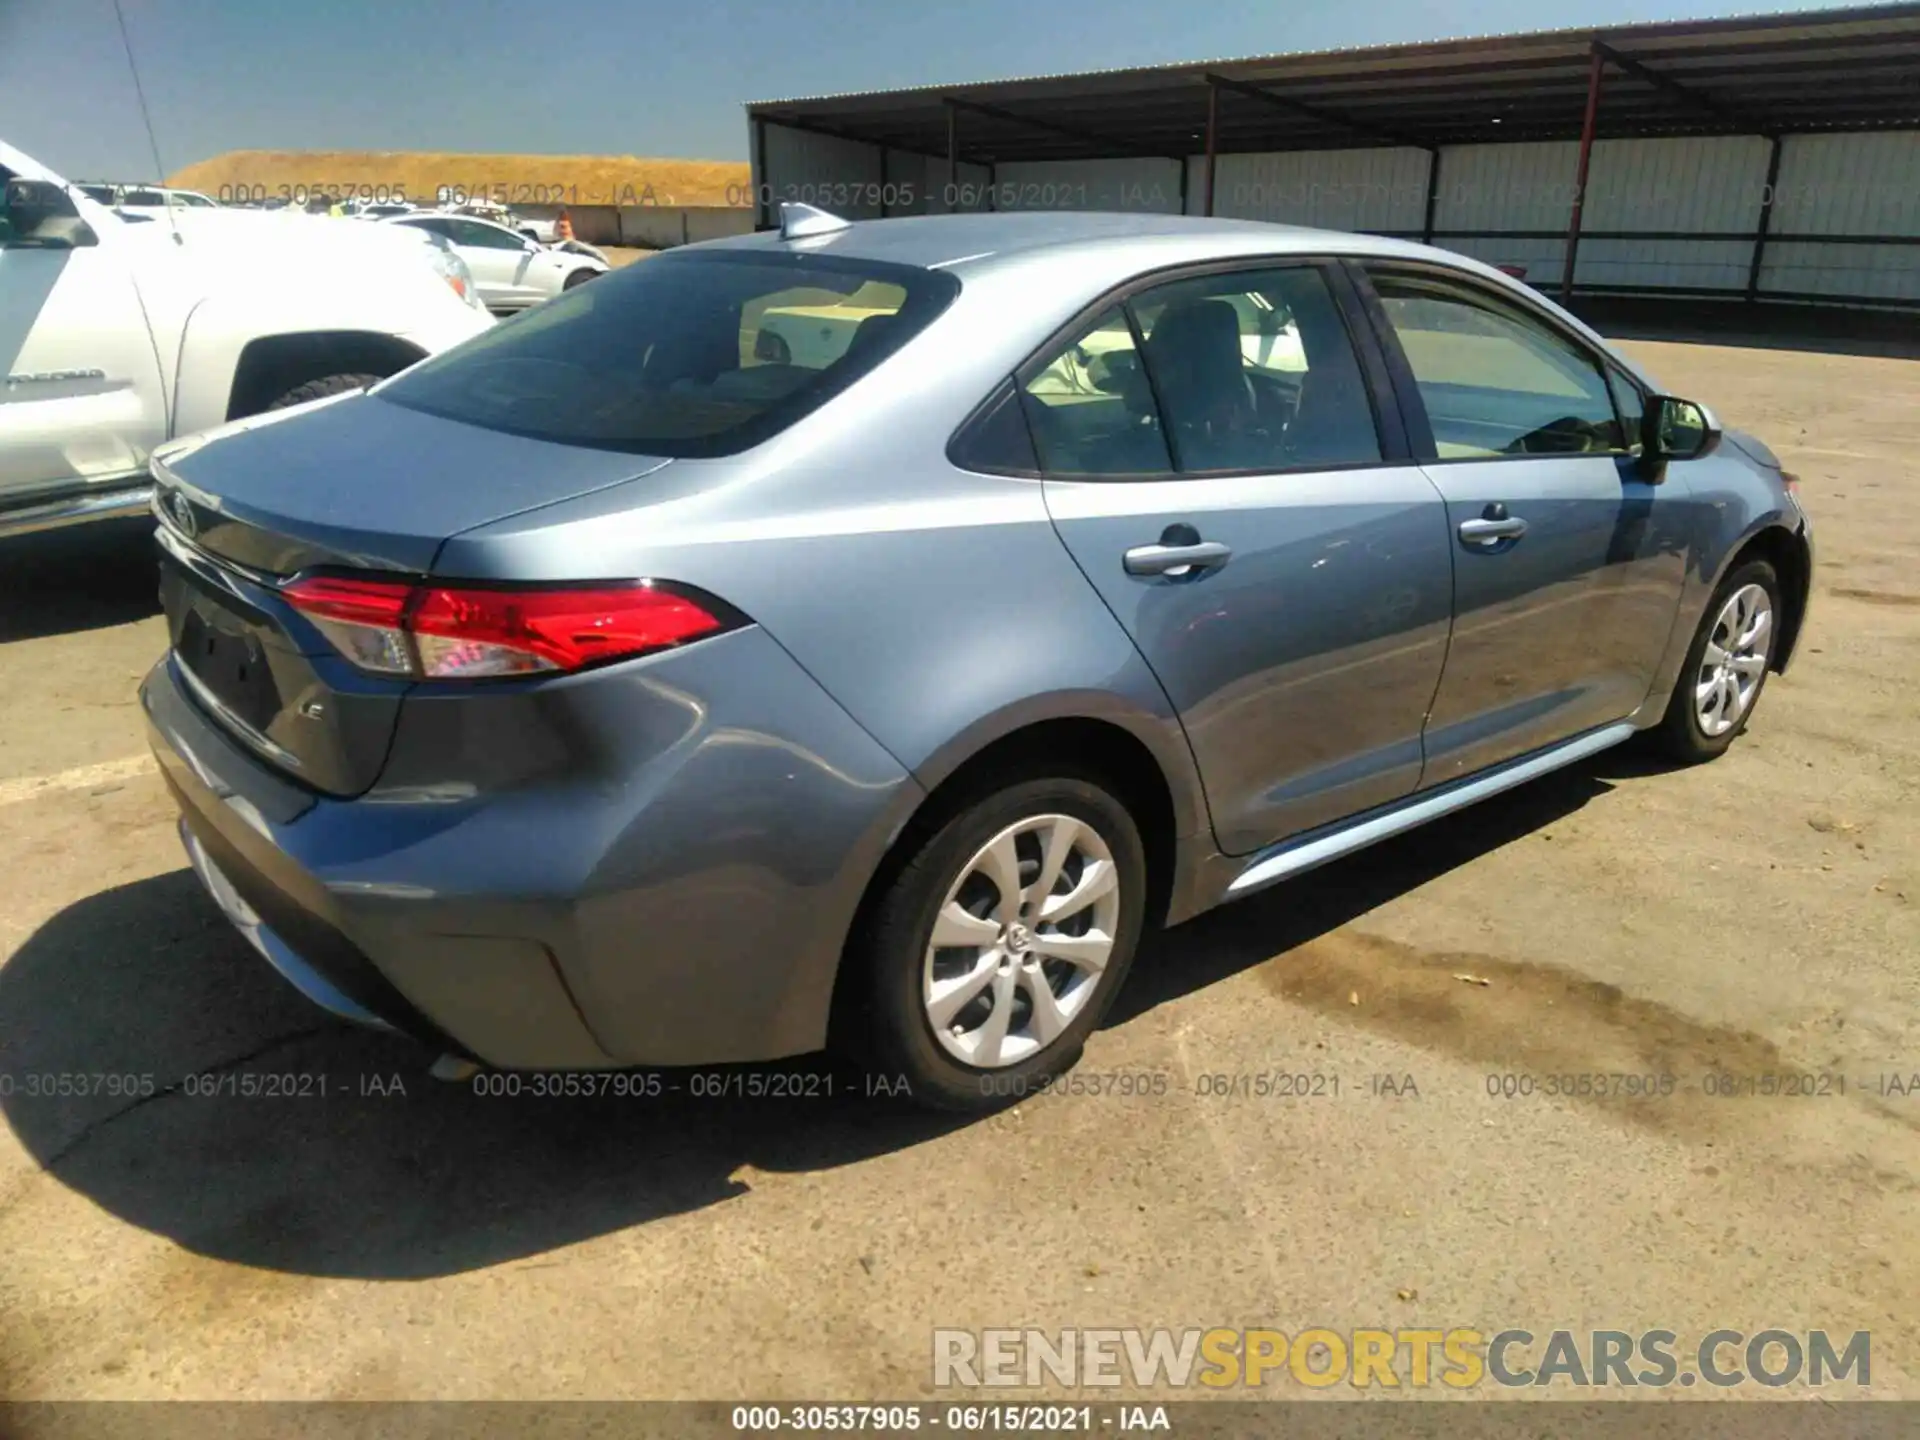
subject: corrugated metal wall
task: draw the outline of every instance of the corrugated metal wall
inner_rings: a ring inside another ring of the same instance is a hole
[[[1599,141],[1592,154],[1575,285],[1600,290],[1747,292],[1767,187],[1770,141],[1756,136]],[[1920,242],[1920,215],[1920,131],[1786,136],[1758,279],[1759,295],[1920,300]],[[801,199],[857,218],[976,209],[1078,209],[1199,214],[1204,204],[1205,157],[1178,160],[1135,158],[961,166],[951,186],[942,160],[878,148],[767,125],[766,161],[773,200]],[[1445,147],[1439,154],[1432,243],[1497,264],[1522,267],[1533,284],[1558,287],[1577,170],[1578,143],[1569,141]],[[1411,147],[1219,155],[1215,167],[1214,214],[1418,237],[1426,221],[1429,154]]]
[[[769,124],[765,126],[766,178],[759,174],[759,155],[753,159],[756,191],[769,200],[771,221],[783,200],[811,204],[855,220],[991,208],[988,197],[992,173],[987,166],[961,162],[950,182],[945,159]]]
[[[1770,226],[1773,235],[1865,235],[1909,237],[1920,242],[1920,134],[1911,131],[1873,134],[1801,135],[1785,137]],[[1816,295],[1870,294],[1920,300],[1920,244],[1882,244],[1773,240],[1767,246],[1760,278],[1762,291]]]
[[[1712,240],[1605,239],[1605,231],[1695,232],[1751,236],[1764,194],[1770,144],[1758,136],[1602,141],[1594,145],[1575,284],[1744,290],[1752,254],[1752,239]]]
[[[1578,145],[1567,141],[1516,144],[1445,147],[1440,157],[1432,243],[1495,264],[1519,266],[1536,285],[1546,276],[1558,277],[1564,256],[1564,235],[1577,161]],[[1489,231],[1546,232],[1513,236],[1487,235]]]
[[[1123,158],[1067,161],[1005,163],[995,167],[993,207],[998,210],[1039,210],[1060,209],[1175,214],[1182,213],[1181,162],[1168,158]]]
[[[1413,147],[1222,155],[1215,160],[1214,215],[1358,231],[1419,235],[1424,221],[1429,159],[1428,152]],[[1189,159],[1189,207],[1197,213],[1204,203],[1205,156]]]
[[[880,147],[767,123],[764,128],[765,176],[754,176],[763,198],[769,195],[773,208],[785,200],[808,204],[854,219],[881,218],[884,179]]]

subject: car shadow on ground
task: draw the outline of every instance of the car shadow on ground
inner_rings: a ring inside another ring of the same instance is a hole
[[[208,1257],[297,1274],[397,1279],[444,1275],[495,1265],[737,1197],[752,1186],[742,1167],[785,1173],[832,1168],[931,1141],[964,1123],[870,1090],[885,1083],[817,1057],[770,1066],[658,1072],[659,1090],[640,1072],[625,1072],[627,1095],[577,1096],[496,1095],[500,1074],[458,1084],[430,1079],[427,1055],[411,1042],[330,1022],[280,981],[227,925],[185,869],[97,893],[52,917],[0,969],[0,1109],[35,1162],[113,1215]],[[1564,816],[1611,788],[1605,756],[1156,936],[1144,950],[1109,1024],[1117,1024],[1278,955],[1365,914],[1372,907]],[[735,1092],[773,1084],[801,1093],[757,1098]]]
[[[0,643],[113,626],[139,620],[158,612],[158,571],[151,519],[136,517],[10,537],[0,540]]]

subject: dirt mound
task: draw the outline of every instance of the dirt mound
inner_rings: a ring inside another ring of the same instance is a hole
[[[200,191],[222,200],[282,198],[302,202],[313,193],[403,199],[431,204],[451,193],[457,198],[485,198],[513,206],[566,205],[747,206],[751,204],[750,166],[740,162],[612,156],[559,156],[425,152],[267,151],[234,151],[180,169],[166,183]]]

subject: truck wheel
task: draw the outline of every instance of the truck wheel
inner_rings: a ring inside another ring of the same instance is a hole
[[[323,376],[308,380],[281,394],[265,407],[268,412],[363,388],[377,382],[383,376],[361,373],[344,373]]]

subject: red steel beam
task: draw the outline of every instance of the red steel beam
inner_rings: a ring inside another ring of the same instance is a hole
[[[1596,40],[1590,52],[1588,87],[1578,157],[1576,180],[1567,234],[1565,259],[1561,288],[1561,300],[1564,305],[1571,300],[1584,205],[1588,182],[1592,147],[1594,141],[1606,54]]]

